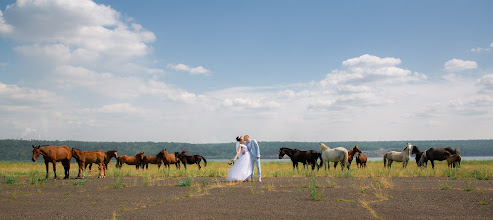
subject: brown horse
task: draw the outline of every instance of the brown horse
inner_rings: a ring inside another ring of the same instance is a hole
[[[144,153],[142,151],[134,156],[130,156],[124,155],[118,157],[116,167],[121,169],[121,168],[124,162],[125,163],[129,165],[136,165],[136,169],[140,169],[139,168],[144,157]]]
[[[444,158],[445,156],[449,168],[454,168],[459,167],[461,160],[461,156],[458,154],[453,154],[453,156],[450,152],[446,151],[444,153]]]
[[[75,148],[72,148],[72,154],[73,156],[76,160],[79,166],[79,171],[77,179],[78,178],[84,178],[85,176],[85,167],[89,164],[95,163],[98,164],[99,175],[98,178],[104,178],[106,175],[106,169],[104,164],[105,154],[105,153],[99,150],[95,151],[88,151],[90,152],[80,150]]]
[[[148,169],[148,165],[149,163],[153,164],[157,164],[159,169],[163,162],[164,158],[164,151],[166,150],[162,149],[156,156],[145,155],[142,161],[141,166],[143,170],[145,166],[146,169]]]
[[[69,147],[65,146],[46,145],[42,146],[37,146],[36,148],[33,144],[33,152],[32,161],[35,162],[37,158],[41,155],[43,155],[44,160],[46,168],[46,178],[48,178],[49,169],[49,165],[50,161],[53,165],[53,169],[56,180],[57,177],[56,170],[56,162],[61,161],[64,168],[64,179],[69,179],[69,173],[71,160],[72,156],[72,152]]]
[[[207,162],[205,158],[203,156],[199,155],[197,155],[189,156],[185,154],[188,151],[182,151],[181,153],[175,152],[175,156],[179,158],[183,164],[186,170],[186,164],[197,164],[198,166],[199,171],[201,168],[200,164],[201,160],[204,160],[205,166],[207,166]]]
[[[356,155],[356,159],[357,167],[360,168],[366,167],[367,160],[367,156],[365,155],[363,155],[359,153]]]
[[[111,151],[106,151],[105,153],[105,157],[104,161],[105,169],[108,170],[108,166],[107,166],[113,157],[116,159],[118,158],[117,151],[115,150],[109,150]],[[92,168],[92,163],[90,163],[89,166],[89,170],[93,169]],[[87,162],[85,166],[87,169],[87,164],[88,166]]]
[[[177,152],[176,152],[172,154],[168,154],[167,150],[166,149],[162,149],[164,150],[162,151],[164,156],[163,161],[164,165],[168,167],[168,169],[170,168],[170,164],[175,164],[176,168],[180,169],[181,167],[180,162],[181,162],[179,158],[175,156]]]

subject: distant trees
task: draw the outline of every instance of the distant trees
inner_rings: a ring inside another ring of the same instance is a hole
[[[72,148],[77,148],[86,151],[100,150],[104,151],[111,150],[118,150],[118,155],[134,155],[139,152],[143,151],[146,155],[156,155],[161,149],[166,148],[168,152],[176,152],[184,150],[188,150],[191,154],[198,154],[202,155],[208,159],[231,159],[235,154],[235,143],[219,143],[197,144],[169,142],[99,142],[69,141],[23,140],[5,139],[0,141],[0,160],[5,161],[27,161],[31,159],[32,153],[32,146],[52,144],[57,145],[66,145]],[[423,151],[431,147],[439,147],[452,146],[460,148],[462,156],[493,156],[493,140],[440,140],[434,141],[357,141],[337,142],[322,142],[331,147],[342,147],[349,149],[357,145],[367,155],[371,157],[380,156],[384,153],[391,150],[401,151],[405,146],[407,142],[417,146]],[[259,140],[262,158],[277,158],[279,152],[279,148],[283,147],[294,148],[302,150],[320,150],[319,142],[264,142]]]

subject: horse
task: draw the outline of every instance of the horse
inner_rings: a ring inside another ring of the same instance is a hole
[[[357,167],[360,168],[366,167],[367,157],[366,155],[361,155],[359,152],[356,156],[356,159]]]
[[[348,152],[348,161],[347,168],[349,169],[353,159],[355,153],[356,155],[356,152],[361,153],[361,150],[357,147],[359,146],[356,146],[354,147],[350,150]],[[334,168],[336,167],[338,162],[335,162],[334,167]]]
[[[106,169],[104,163],[105,157],[105,153],[99,150],[86,152],[75,148],[72,148],[72,154],[73,156],[76,160],[78,164],[79,168],[79,172],[77,178],[84,178],[85,176],[85,167],[89,164],[95,163],[98,164],[99,175],[98,178],[104,178],[106,175]]]
[[[143,159],[141,164],[142,168],[143,170],[145,165],[146,170],[147,168],[148,170],[148,165],[149,163],[153,164],[157,164],[159,169],[163,162],[164,158],[164,149],[163,149],[155,156],[145,155]]]
[[[176,168],[180,169],[181,167],[180,162],[181,162],[179,158],[176,157],[176,154],[179,152],[176,152],[172,154],[168,154],[166,149],[163,149],[163,161],[164,165],[168,167],[168,169],[170,168],[170,164],[175,164]]]
[[[121,169],[121,168],[124,162],[125,163],[129,165],[136,165],[136,169],[138,170],[144,157],[144,153],[142,151],[134,156],[130,156],[124,155],[118,157],[116,167]]]
[[[105,169],[108,170],[108,166],[107,166],[113,157],[116,159],[118,159],[117,150],[112,150],[104,152],[105,153],[105,157],[104,161]],[[92,168],[92,163],[89,163],[89,170],[93,169]],[[85,166],[87,169],[87,164],[88,166],[87,162]]]
[[[450,152],[446,151],[444,153],[444,158],[445,156],[449,168],[454,168],[459,167],[458,164],[460,164],[461,158],[462,157],[458,154],[453,154],[453,156]]]
[[[56,163],[61,161],[64,168],[64,179],[69,179],[69,174],[71,160],[72,156],[72,152],[69,147],[65,146],[48,145],[38,146],[36,147],[32,144],[33,151],[32,161],[35,162],[37,158],[41,155],[43,155],[44,160],[46,168],[46,180],[49,175],[49,163],[51,162],[53,165],[54,179],[58,178],[57,177],[56,170]]]
[[[408,143],[407,144],[407,145],[403,150],[402,152],[392,151],[386,153],[383,158],[384,162],[384,167],[386,167],[387,165],[387,160],[388,162],[388,167],[391,168],[393,161],[402,162],[403,162],[403,168],[406,168],[410,157],[410,148],[412,148],[412,144]]]
[[[419,161],[418,166],[423,167],[427,167],[423,164],[426,164],[428,160],[429,160],[431,164],[433,169],[434,169],[434,161],[436,160],[441,161],[446,160],[445,155],[444,157],[444,152],[447,151],[451,154],[459,154],[460,156],[460,149],[454,147],[448,146],[449,147],[441,148],[430,148],[423,152],[423,153]],[[459,164],[460,166],[460,161]]]
[[[320,153],[317,152],[313,150],[307,151],[302,151],[297,149],[285,148],[280,148],[279,155],[279,160],[280,158],[281,160],[284,155],[288,155],[290,158],[293,164],[293,169],[296,167],[298,170],[298,163],[301,162],[305,168],[306,163],[311,164],[312,164],[312,170],[314,170],[315,166],[317,163],[318,158],[320,157]]]
[[[346,166],[347,166],[348,160],[348,153],[347,149],[341,147],[337,147],[333,149],[330,148],[325,145],[326,144],[320,143],[321,153],[321,159],[320,167],[326,161],[330,171],[330,166],[329,162],[337,162],[341,163],[341,170],[343,170],[345,165]]]
[[[411,154],[415,154],[415,160],[417,165],[419,166],[419,161],[423,153],[424,152],[421,152],[417,146],[413,146]]]
[[[197,164],[198,166],[199,171],[201,168],[200,164],[201,160],[204,160],[205,166],[207,166],[207,162],[205,158],[204,157],[200,155],[197,155],[189,156],[185,154],[189,151],[182,151],[181,153],[175,152],[175,156],[180,159],[186,170],[186,164]]]

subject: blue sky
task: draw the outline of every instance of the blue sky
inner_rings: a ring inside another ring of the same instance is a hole
[[[4,125],[0,132],[0,138],[127,141],[231,142],[235,136],[248,133],[256,139],[268,141],[314,141],[472,139],[492,138],[489,128],[493,123],[493,35],[491,1],[267,1],[147,1],[143,4],[135,1],[24,1],[0,1],[0,121]]]

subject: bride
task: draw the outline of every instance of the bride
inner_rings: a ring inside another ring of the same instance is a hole
[[[244,181],[250,177],[252,172],[252,170],[251,166],[252,166],[250,154],[246,145],[242,144],[244,143],[244,139],[241,135],[235,139],[238,141],[236,145],[236,150],[237,152],[234,158],[235,161],[237,157],[238,159],[234,165],[230,170],[228,175],[227,180],[232,182],[239,181]]]

